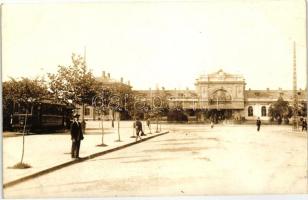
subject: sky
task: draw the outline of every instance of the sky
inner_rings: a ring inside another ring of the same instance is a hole
[[[119,79],[123,77],[125,82],[129,80],[134,89],[146,89],[160,87],[168,89],[194,89],[195,79],[201,75],[215,72],[221,69],[229,73],[242,74],[246,80],[246,88],[257,89],[292,89],[293,42],[296,42],[298,88],[306,88],[306,73],[305,4],[304,0],[206,0],[202,1],[108,1],[85,3],[35,3],[21,4],[5,3],[2,7],[2,80],[6,81],[11,77],[28,77],[33,78],[56,72],[58,65],[70,66],[72,53],[84,55],[85,51],[88,66],[96,76],[101,76],[102,72],[110,73],[112,78]]]

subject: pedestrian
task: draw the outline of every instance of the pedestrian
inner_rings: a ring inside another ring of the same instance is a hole
[[[79,121],[79,116],[81,115],[75,114],[74,117],[73,122],[71,124],[70,130],[71,134],[72,146],[71,153],[71,157],[74,158],[78,159],[79,157],[80,143],[84,138],[83,136],[82,125]]]
[[[151,133],[151,125],[150,118],[148,118],[147,121],[147,125],[150,131],[150,135]]]
[[[143,139],[140,137],[145,135],[142,129],[142,124],[140,120],[139,119],[138,117],[135,123],[136,129],[136,140],[137,142],[138,138]],[[141,135],[138,134],[141,132]]]
[[[214,126],[214,124],[212,120],[211,119],[210,125],[212,129]]]
[[[257,127],[257,131],[259,131],[260,130],[261,122],[260,118],[258,116],[256,123]]]
[[[305,117],[302,122],[302,131],[305,131],[303,130],[307,131],[307,122]]]

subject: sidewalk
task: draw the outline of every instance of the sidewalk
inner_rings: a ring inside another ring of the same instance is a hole
[[[58,133],[56,134],[43,134],[29,135],[25,136],[25,150],[23,162],[31,165],[33,167],[26,169],[13,169],[9,168],[20,162],[22,151],[22,137],[3,137],[3,184],[16,180],[47,169],[73,161],[70,154],[71,148],[71,139],[69,133]],[[81,143],[80,152],[80,157],[85,158],[97,153],[112,149],[135,142],[136,139],[130,137],[134,134],[134,130],[132,126],[132,122],[120,122],[120,136],[121,142],[117,142],[118,138],[118,129],[116,121],[113,129],[111,126],[111,122],[104,122],[104,143],[109,146],[103,147],[98,147],[97,145],[102,143],[101,125],[100,129],[94,128],[100,124],[98,122],[94,122],[89,123],[89,129],[86,129],[84,139]],[[141,137],[144,139],[166,132],[162,127],[161,133],[155,133],[154,127],[152,127],[152,134],[149,134],[149,129],[144,126],[144,132],[148,135]]]

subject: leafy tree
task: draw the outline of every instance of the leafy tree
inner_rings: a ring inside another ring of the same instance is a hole
[[[303,102],[302,102],[300,103],[299,104],[299,113],[298,111],[299,116],[306,117],[307,115],[307,103]]]
[[[282,121],[284,119],[286,123],[288,123],[290,116],[291,118],[293,114],[292,111],[292,107],[288,104],[290,103],[286,101],[281,97],[279,97],[277,101],[272,104],[269,109],[269,116],[271,117],[271,121],[277,121],[279,125]]]
[[[23,162],[24,154],[24,148],[25,134],[28,121],[28,115],[32,109],[34,104],[38,102],[47,97],[48,97],[49,93],[46,86],[42,80],[36,79],[32,80],[27,78],[22,77],[20,81],[12,78],[8,81],[3,83],[3,110],[6,117],[11,115],[13,111],[12,106],[16,104],[22,105],[25,109],[26,114],[24,119],[23,128],[23,142],[22,151],[21,162],[16,165],[19,167],[25,167]],[[10,111],[7,113],[5,112]]]
[[[84,58],[78,55],[72,54],[72,64],[69,66],[58,66],[58,70],[56,74],[48,74],[48,78],[50,79],[49,88],[54,97],[57,101],[66,102],[70,101],[74,104],[82,105],[82,120],[84,120],[84,104],[91,104],[94,96],[96,96],[101,86],[101,84],[96,80],[91,71],[89,71],[86,65]]]

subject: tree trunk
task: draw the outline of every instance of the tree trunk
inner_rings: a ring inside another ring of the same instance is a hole
[[[25,134],[27,122],[28,113],[28,109],[26,107],[26,112],[24,124],[23,131],[23,140],[22,138],[23,141],[22,150],[21,163],[23,163],[24,153],[24,148],[25,144],[24,146],[25,142]]]
[[[112,128],[114,128],[114,110],[112,110]]]
[[[159,121],[160,129],[159,131],[161,132],[161,116],[160,118],[160,123]]]
[[[156,129],[156,133],[160,132],[158,130],[158,115],[156,118],[156,126],[157,124]]]
[[[104,114],[102,114],[102,122],[101,120],[102,126],[102,144],[104,144],[104,129],[103,124],[104,118]]]
[[[120,113],[119,113],[118,117],[117,121],[118,119],[118,139],[120,142]]]

